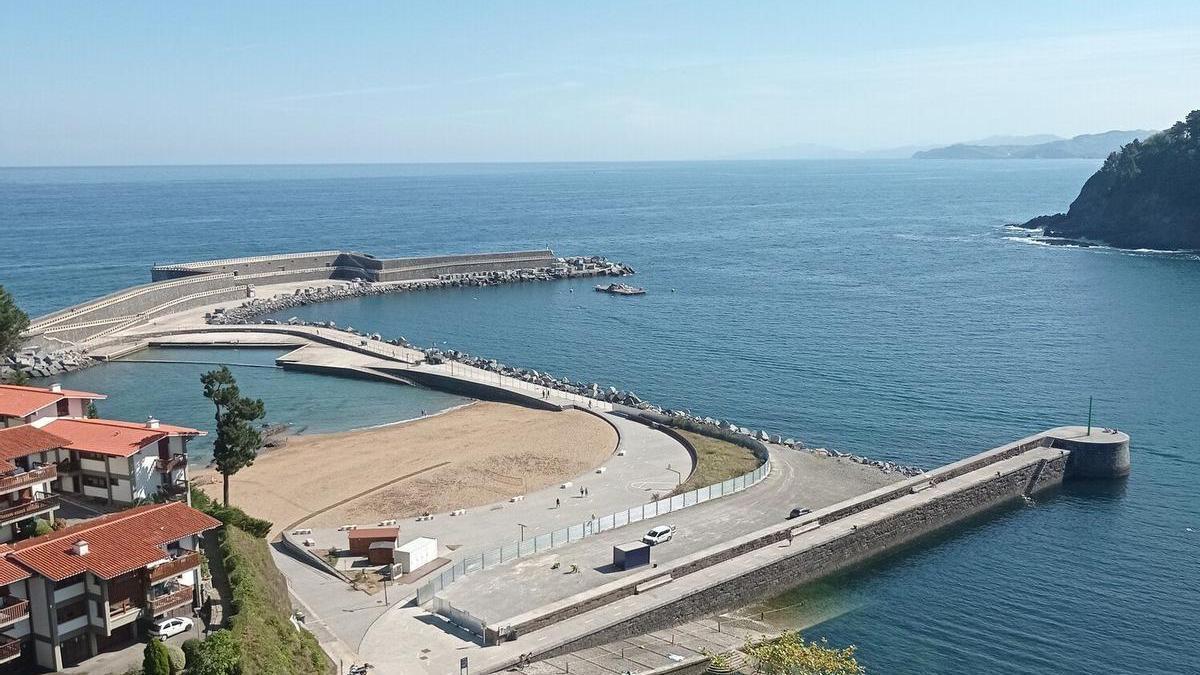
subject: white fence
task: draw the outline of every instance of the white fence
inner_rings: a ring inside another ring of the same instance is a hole
[[[464,558],[417,590],[417,601],[422,605],[433,602],[437,593],[461,577],[477,571],[491,568],[518,558],[538,553],[603,532],[676,511],[742,491],[760,482],[770,474],[770,461],[753,471],[726,481],[634,507],[548,533],[513,542]],[[466,623],[458,623],[454,617],[465,614],[443,599],[437,599],[433,610],[469,630],[479,621],[473,617]]]

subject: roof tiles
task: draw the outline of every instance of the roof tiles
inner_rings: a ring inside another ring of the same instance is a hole
[[[17,385],[0,385],[0,416],[13,417],[23,417],[31,414],[45,407],[52,405],[65,398],[78,398],[98,400],[105,399],[106,395],[89,392],[63,389],[56,391],[47,388],[33,387]]]
[[[219,521],[179,501],[131,508],[125,511],[89,520],[43,536],[17,542],[8,557],[42,576],[57,581],[88,571],[103,579],[108,580],[165,558],[166,554],[160,546],[218,527]],[[73,552],[74,544],[81,540],[88,542],[88,552],[82,556]]]
[[[205,435],[200,430],[163,424],[153,427],[144,424],[102,419],[76,419],[58,418],[45,425],[43,429],[66,440],[65,448],[80,451],[120,457],[132,456],[145,446],[166,437],[179,435],[190,436]]]

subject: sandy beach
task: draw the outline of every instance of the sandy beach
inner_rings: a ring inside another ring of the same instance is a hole
[[[404,423],[349,432],[291,437],[284,447],[267,452],[231,478],[231,501],[252,515],[273,521],[275,534],[297,524],[320,527],[349,523],[372,524],[382,520],[484,505],[564,481],[603,463],[617,447],[617,434],[604,420],[583,411],[546,412],[501,403],[477,402],[446,413]],[[196,473],[195,482],[216,499],[221,497],[220,475],[208,468]]]

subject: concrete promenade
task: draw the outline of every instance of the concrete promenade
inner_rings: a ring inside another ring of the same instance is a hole
[[[438,537],[442,555],[454,560],[518,540],[522,530],[516,523],[524,523],[527,537],[585,521],[593,514],[607,513],[645,502],[652,490],[673,486],[677,478],[665,466],[688,467],[691,462],[689,452],[669,436],[617,416],[605,415],[619,430],[620,440],[617,450],[626,453],[622,456],[613,455],[607,463],[604,475],[590,471],[575,478],[573,489],[547,488],[531,494],[519,503],[503,502],[467,511],[465,515],[436,514],[430,521],[401,520],[401,540],[422,536]],[[275,549],[274,557],[296,596],[306,604],[311,628],[323,630],[318,636],[352,660],[360,641],[384,610],[382,593],[371,595],[351,590],[345,582]],[[421,579],[407,586],[389,586],[389,607],[400,607],[415,597],[417,587],[428,579]],[[346,547],[349,534],[330,528],[315,530],[312,536],[322,548],[331,544]],[[578,496],[581,485],[589,488],[588,497]]]
[[[1042,473],[1043,462],[1065,463],[1065,451],[1039,446],[1014,457],[1006,458],[924,488],[920,479],[912,479],[915,491],[796,533],[792,540],[766,544],[645,591],[594,605],[592,609],[556,620],[545,627],[496,646],[482,647],[477,640],[437,638],[453,635],[454,629],[435,625],[436,618],[422,617],[414,607],[389,612],[374,625],[360,646],[360,653],[386,673],[453,673],[459,657],[469,656],[474,672],[489,673],[513,664],[524,653],[552,657],[661,628],[655,622],[684,623],[667,617],[696,617],[732,606],[744,606],[786,588],[862,561],[886,550],[888,546],[857,544],[857,540],[887,532],[879,542],[901,543],[1008,498],[1018,496],[1029,481],[1044,477],[1039,486],[1056,482],[1062,474]],[[988,489],[997,481],[1011,478],[1018,489],[1014,495],[1005,489],[971,507],[951,509],[943,520],[927,519],[925,527],[889,528],[888,523],[937,509],[960,496]],[[748,542],[781,529],[778,525],[740,537],[695,555],[695,559],[742,541]],[[832,548],[842,546],[847,553],[830,566],[804,562]],[[429,652],[408,651],[410,636],[422,644],[438,645]],[[841,511],[842,503],[815,512],[813,520]],[[671,572],[661,568],[639,572],[648,579]],[[404,636],[414,619],[430,626]],[[782,574],[794,575],[783,585],[764,582]],[[572,601],[587,604],[587,591]],[[603,588],[590,592],[598,598]]]
[[[629,575],[608,570],[612,544],[637,539],[651,527],[663,523],[675,524],[680,530],[676,540],[655,548],[652,559],[661,566],[771,524],[781,525],[791,508],[800,505],[815,509],[896,481],[900,477],[842,459],[820,456],[779,446],[771,446],[772,472],[764,481],[750,489],[734,495],[593,536],[566,546],[463,577],[441,593],[455,603],[467,601],[470,609],[496,621],[580,592]],[[384,614],[363,638],[359,652],[366,661],[388,665],[382,672],[411,673],[444,673],[448,662],[434,656],[492,652],[495,648],[483,649],[478,638],[420,607],[400,606]],[[581,574],[563,574],[570,563],[580,564]],[[559,570],[548,570],[553,560],[562,560]]]

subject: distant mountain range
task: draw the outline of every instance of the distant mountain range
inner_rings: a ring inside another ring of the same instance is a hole
[[[728,160],[792,160],[837,159],[1029,159],[1104,158],[1135,138],[1144,139],[1157,132],[1147,130],[1115,131],[1094,134],[1086,134],[1067,139],[1051,134],[1019,135],[996,135],[946,146],[926,145],[912,145],[859,151],[812,143],[799,143],[723,157]]]
[[[1054,159],[1087,158],[1102,159],[1135,139],[1145,139],[1157,132],[1149,130],[1135,130],[1127,131],[1115,130],[1102,133],[1080,135],[1066,140],[1050,136],[1051,140],[1028,143],[1020,140],[1047,138],[1043,136],[1015,137],[994,137],[984,140],[997,140],[1002,142],[992,143],[962,143],[916,152],[911,156],[915,159]]]

